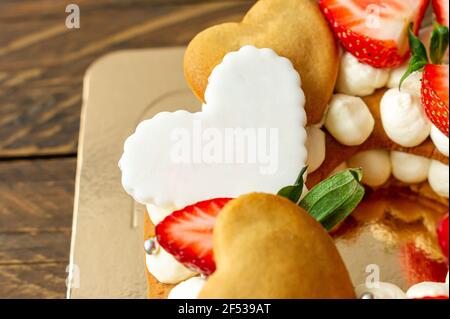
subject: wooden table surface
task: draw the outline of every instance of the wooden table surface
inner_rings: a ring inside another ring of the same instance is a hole
[[[1,0],[0,5],[0,280],[0,298],[64,298],[66,289],[65,282],[68,260],[71,230],[78,135],[82,94],[82,80],[87,67],[100,56],[115,50],[180,45],[185,45],[197,33],[208,26],[227,21],[238,21],[255,1],[251,0],[72,0]],[[80,29],[68,29],[65,24],[66,15],[65,8],[71,2],[80,6]]]

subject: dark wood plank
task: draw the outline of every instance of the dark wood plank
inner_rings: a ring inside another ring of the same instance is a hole
[[[6,19],[10,18],[25,17],[29,19],[55,16],[60,16],[61,12],[64,12],[67,4],[74,3],[84,10],[102,10],[106,8],[118,8],[129,9],[131,6],[143,9],[156,6],[177,5],[187,5],[216,2],[214,3],[225,2],[232,2],[253,3],[257,0],[94,0],[61,1],[49,0],[2,0],[2,12],[0,12],[0,18]]]
[[[76,166],[76,158],[63,158],[59,159],[24,160],[20,161],[0,161],[0,298],[15,298],[19,297],[38,298],[64,298],[65,288],[66,266],[68,266],[73,204],[74,181]]]
[[[42,229],[49,228],[70,227],[72,215],[74,184],[76,164],[76,158],[54,159],[44,160],[0,162],[0,233],[10,231],[31,228]]]
[[[121,1],[109,0],[93,1],[83,0],[77,1],[81,10],[81,29],[67,29],[64,22],[66,15],[64,11],[65,5],[73,1],[60,1],[46,0],[36,1],[0,1],[0,29],[2,33],[0,40],[0,157],[9,157],[76,153],[81,101],[82,77],[88,66],[99,57],[114,50],[187,44],[194,35],[206,27],[220,22],[239,20],[254,1]]]
[[[65,268],[65,263],[49,263],[47,264],[23,264],[4,266],[0,266],[0,298],[65,298],[66,285],[65,284],[66,273]]]

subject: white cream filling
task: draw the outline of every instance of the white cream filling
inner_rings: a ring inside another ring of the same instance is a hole
[[[406,147],[413,147],[420,144],[429,136],[431,129],[431,125],[425,114],[419,97],[411,94],[405,91],[400,91],[397,89],[389,89],[384,95],[380,104],[381,119],[385,131],[391,140],[400,145]]]
[[[385,150],[370,150],[361,152],[355,155],[347,162],[348,166],[352,168],[356,168],[361,167],[363,171],[362,182],[367,185],[373,187],[377,187],[383,185],[389,179],[392,170],[391,166],[391,162],[389,152]]]
[[[159,224],[162,220],[173,212],[177,210],[175,207],[171,206],[164,207],[151,204],[147,204],[146,206],[148,214],[149,217],[153,224],[154,225],[155,225]]]
[[[402,289],[395,285],[390,283],[383,282],[379,282],[373,287],[367,288],[366,284],[362,284],[356,287],[355,290],[357,298],[359,299],[366,293],[371,293],[374,299],[406,299],[406,295]]]
[[[311,173],[318,169],[321,166],[325,159],[326,153],[326,136],[324,132],[319,128],[314,126],[311,126],[306,128],[307,135],[307,139],[305,145],[307,149],[308,154],[307,161],[308,169],[308,173]]]
[[[342,144],[350,146],[361,145],[371,134],[375,125],[375,121],[367,106],[361,98],[342,94],[335,94],[330,101],[326,119],[325,122],[325,126],[332,136]]]
[[[431,187],[437,194],[443,197],[449,198],[449,166],[435,160],[432,160],[431,163],[428,175],[428,180]]]
[[[176,284],[180,282],[196,275],[196,273],[190,270],[177,261],[174,257],[162,248],[158,244],[156,250],[151,254],[146,254],[146,265],[149,272],[160,282],[166,284]]]
[[[392,172],[395,178],[403,182],[408,183],[417,183],[425,181],[428,177],[428,174],[431,161],[427,158],[402,152],[392,151],[391,156]]]
[[[444,134],[436,127],[433,124],[431,127],[431,131],[430,136],[435,146],[438,150],[440,152],[444,155],[448,157],[449,155],[449,138]]]
[[[206,278],[198,276],[186,280],[180,283],[171,290],[168,296],[168,299],[197,299],[200,292],[206,282]]]
[[[394,284],[383,282],[374,283],[374,287],[368,288],[366,284],[360,284],[355,288],[355,292],[358,299],[362,298],[365,293],[370,293],[374,299],[420,299],[426,297],[449,297],[448,273],[447,278],[445,283],[431,282],[424,282],[413,285],[408,289],[406,293],[400,288]]]
[[[168,284],[174,284],[186,279],[195,275],[196,274],[177,261],[173,256],[157,244],[156,250],[150,255],[146,254],[146,263],[148,271],[160,282]],[[174,207],[163,207],[150,204],[146,204],[147,210],[150,219],[154,225],[158,224],[166,217],[176,210],[178,210]]]
[[[401,91],[405,91],[416,96],[421,96],[421,79],[422,77],[421,72],[414,72],[405,79],[401,87]],[[406,63],[391,71],[389,79],[387,85],[388,88],[395,88],[393,89],[399,88],[401,78],[405,73],[408,67],[408,63]]]
[[[411,286],[406,293],[407,297],[411,299],[417,299],[426,297],[449,296],[449,288],[448,284],[444,283],[428,282],[424,282]]]
[[[357,96],[366,96],[372,94],[377,89],[385,86],[389,77],[389,69],[382,69],[374,68],[366,64],[360,63],[357,58],[347,51],[342,55],[340,69],[335,88],[336,92]]]

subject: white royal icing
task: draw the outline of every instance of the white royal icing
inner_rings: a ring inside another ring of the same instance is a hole
[[[294,182],[301,168],[305,165],[307,154],[305,146],[306,136],[306,115],[304,109],[305,100],[299,76],[288,59],[280,57],[271,49],[259,49],[246,45],[238,51],[227,54],[222,62],[212,72],[205,94],[206,101],[201,112],[191,113],[185,111],[163,112],[139,124],[135,132],[125,142],[123,155],[119,163],[122,173],[122,183],[124,188],[136,201],[146,204],[181,207],[206,199],[220,197],[234,197],[253,191],[275,193],[281,188]],[[234,142],[235,133],[241,133],[245,129],[243,149],[230,147]],[[223,140],[224,148],[218,147]]]

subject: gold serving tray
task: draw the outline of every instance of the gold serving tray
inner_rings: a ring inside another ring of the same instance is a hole
[[[200,111],[200,102],[193,96],[184,80],[182,64],[184,48],[165,48],[115,52],[100,59],[89,68],[84,80],[83,103],[80,137],[70,263],[71,279],[68,286],[67,298],[145,298],[147,287],[143,257],[143,216],[146,210],[143,206],[135,203],[123,190],[121,184],[121,174],[117,164],[123,150],[123,143],[141,120],[149,118],[161,111],[174,111],[181,108],[193,111]],[[405,289],[420,276],[430,278],[441,272],[442,264],[430,260],[441,261],[442,257],[437,246],[434,231],[434,226],[438,218],[446,212],[447,207],[418,201],[411,195],[390,197],[389,192],[379,191],[371,194],[358,209],[333,235],[350,272],[355,285],[375,279],[394,283]],[[419,246],[425,252],[426,258],[411,256],[411,245]]]

